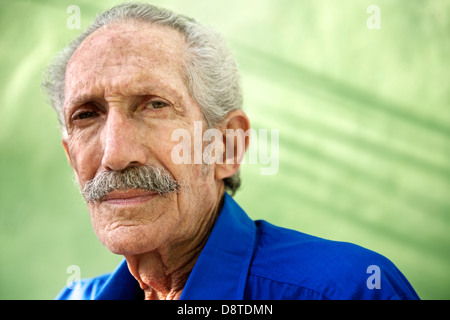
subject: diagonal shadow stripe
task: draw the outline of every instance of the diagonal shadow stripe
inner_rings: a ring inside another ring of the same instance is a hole
[[[276,80],[284,85],[297,89],[301,88],[313,94],[330,96],[336,98],[343,98],[357,102],[355,105],[360,108],[370,108],[370,112],[381,112],[398,119],[421,127],[450,139],[450,126],[443,122],[437,120],[425,118],[406,111],[409,107],[402,105],[393,103],[359,88],[344,83],[333,79],[324,75],[315,73],[305,68],[287,61],[281,58],[258,49],[250,47],[237,41],[231,41],[232,46],[236,48],[235,53],[239,61],[245,61],[245,67],[250,68],[256,72],[261,72],[261,66],[264,66],[265,77],[267,73],[276,75]]]

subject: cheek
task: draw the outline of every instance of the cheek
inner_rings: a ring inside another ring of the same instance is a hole
[[[215,183],[213,169],[206,165],[196,165],[193,164],[189,165],[179,165],[177,169],[180,180],[183,187],[179,198],[180,204],[184,205],[188,203],[190,204],[185,207],[196,208],[207,208],[210,200],[215,198]],[[199,210],[194,209],[194,213]]]
[[[161,146],[159,150],[160,158],[161,163],[172,173],[176,180],[189,187],[187,191],[190,193],[204,193],[214,187],[214,164],[208,165],[203,163],[204,159],[203,153],[205,146],[212,142],[208,141],[203,141],[203,133],[206,125],[200,126],[197,121],[196,127],[193,121],[184,123],[180,126],[176,127],[174,126],[165,131],[161,136],[166,138],[163,144],[161,139]],[[175,132],[173,142],[171,134]],[[174,131],[181,129],[183,133]],[[201,129],[197,132],[195,129]]]
[[[72,139],[68,144],[72,167],[75,172],[79,185],[83,187],[86,182],[94,177],[101,163],[101,157],[102,153],[98,143],[94,139],[90,142],[86,143],[75,141],[77,140]]]

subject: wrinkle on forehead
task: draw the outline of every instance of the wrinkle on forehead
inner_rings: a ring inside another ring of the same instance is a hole
[[[68,70],[75,61],[78,64],[88,64],[92,67],[101,68],[105,66],[111,66],[125,64],[139,65],[164,63],[173,62],[174,58],[182,58],[184,52],[185,44],[184,37],[177,31],[166,27],[148,23],[132,21],[124,21],[110,24],[102,27],[95,31],[84,40],[75,52],[69,62]],[[153,54],[162,57],[169,57],[173,59],[160,59],[152,60],[147,59]]]
[[[66,72],[66,102],[72,100],[77,95],[94,88],[105,91],[116,90],[121,91],[131,89],[139,92],[138,87],[145,83],[144,87],[149,84],[145,80],[156,85],[166,86],[172,90],[181,86],[175,81],[184,78],[183,62],[186,42],[182,34],[175,30],[166,27],[148,23],[128,21],[114,23],[101,27],[86,38],[75,52],[69,62]]]

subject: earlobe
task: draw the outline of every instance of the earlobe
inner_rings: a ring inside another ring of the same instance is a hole
[[[222,163],[216,164],[215,174],[216,180],[222,180],[225,178],[233,176],[237,172],[244,157],[249,144],[250,124],[249,120],[245,113],[241,110],[234,110],[229,113],[223,122],[221,130],[223,132],[224,154]]]

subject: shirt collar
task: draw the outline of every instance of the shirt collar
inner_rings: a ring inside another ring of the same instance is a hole
[[[141,290],[138,282],[132,275],[129,271],[127,263],[124,258],[116,269],[106,281],[101,290],[95,296],[95,300],[139,300],[144,298],[143,290]]]
[[[250,262],[253,254],[255,239],[255,226],[253,222],[233,199],[225,192],[223,207],[212,231],[188,279],[180,299],[189,300],[200,299],[205,300],[209,299],[234,300],[239,300],[243,298]]]
[[[253,222],[233,199],[225,192],[223,206],[211,233],[190,275],[180,298],[182,300],[239,300],[243,299],[249,266],[253,254],[255,239],[255,226]],[[143,295],[138,283],[128,270],[125,258],[108,279],[96,296],[98,300],[118,299],[142,299]]]

